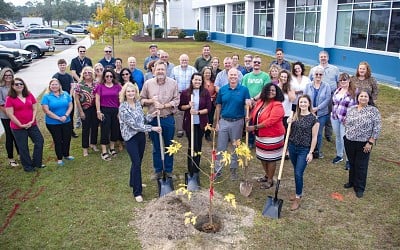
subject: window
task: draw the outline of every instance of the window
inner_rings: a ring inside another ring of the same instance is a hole
[[[399,52],[399,47],[398,43],[400,26],[400,5],[397,0],[362,0],[339,0],[338,5],[336,29],[336,36],[335,43],[336,45],[375,50],[394,52]]]
[[[204,8],[203,11],[203,18],[204,22],[203,26],[204,25],[203,29],[206,30],[210,30],[210,8]]]
[[[286,17],[286,23],[285,38],[290,40],[294,40],[310,42],[317,43],[319,38],[320,13],[321,5],[321,0],[287,0]]]
[[[274,15],[273,17],[274,9],[274,0],[270,0],[266,1],[256,1],[254,4],[254,27],[253,34],[257,36],[261,36],[272,37],[273,27],[273,21]]]
[[[16,33],[10,33],[6,34],[0,34],[0,41],[11,41],[16,40]]]
[[[235,4],[231,7],[233,7],[232,16],[232,31],[233,33],[244,34],[244,30],[245,14],[245,3],[238,3],[240,4]]]
[[[216,15],[216,31],[223,32],[225,32],[225,6],[217,6]]]

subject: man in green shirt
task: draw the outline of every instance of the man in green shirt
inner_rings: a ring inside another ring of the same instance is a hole
[[[210,65],[212,57],[210,51],[210,45],[206,44],[203,46],[202,55],[198,57],[195,61],[194,66],[198,72],[201,72],[204,67]]]

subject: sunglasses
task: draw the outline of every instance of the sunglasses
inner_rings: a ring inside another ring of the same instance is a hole
[[[253,64],[261,64],[261,61],[253,61]]]
[[[130,73],[124,73],[121,75],[126,76],[130,75],[128,74]]]
[[[17,86],[23,86],[25,85],[21,82],[16,82],[12,85]]]
[[[84,72],[83,74],[85,75],[86,74],[92,74],[92,72]]]
[[[324,74],[320,73],[315,73],[316,76],[322,76]]]
[[[344,78],[342,79],[339,80],[341,81],[348,81],[350,79]]]
[[[113,76],[111,75],[106,75],[105,78],[113,78]]]
[[[112,53],[112,51],[103,51],[106,53]]]
[[[78,51],[81,53],[85,53],[87,51]]]
[[[98,72],[105,70],[101,68],[97,68],[97,69],[94,70]]]

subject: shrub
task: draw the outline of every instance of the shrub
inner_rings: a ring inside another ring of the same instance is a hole
[[[194,33],[194,39],[197,41],[206,41],[208,36],[208,32],[204,31],[198,31]]]
[[[160,28],[155,28],[155,38],[162,38],[163,36],[164,29]],[[147,28],[148,35],[151,36],[152,32],[152,28]]]
[[[186,32],[182,30],[178,33],[178,38],[182,39],[186,37]]]

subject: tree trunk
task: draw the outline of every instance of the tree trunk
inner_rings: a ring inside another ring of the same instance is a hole
[[[155,39],[155,18],[156,4],[156,0],[154,0],[153,5],[153,10],[152,8],[153,13],[152,26],[152,35],[151,33],[152,41],[156,40]]]
[[[142,11],[143,5],[143,0],[140,0],[139,3],[139,19],[140,19],[139,21],[141,25],[141,29],[140,34],[141,37],[144,37],[144,33],[145,29],[143,19],[143,9]],[[149,16],[150,18],[150,15]]]
[[[164,4],[163,18],[164,28],[164,38],[166,39],[168,38],[167,23],[167,0],[163,0]]]

